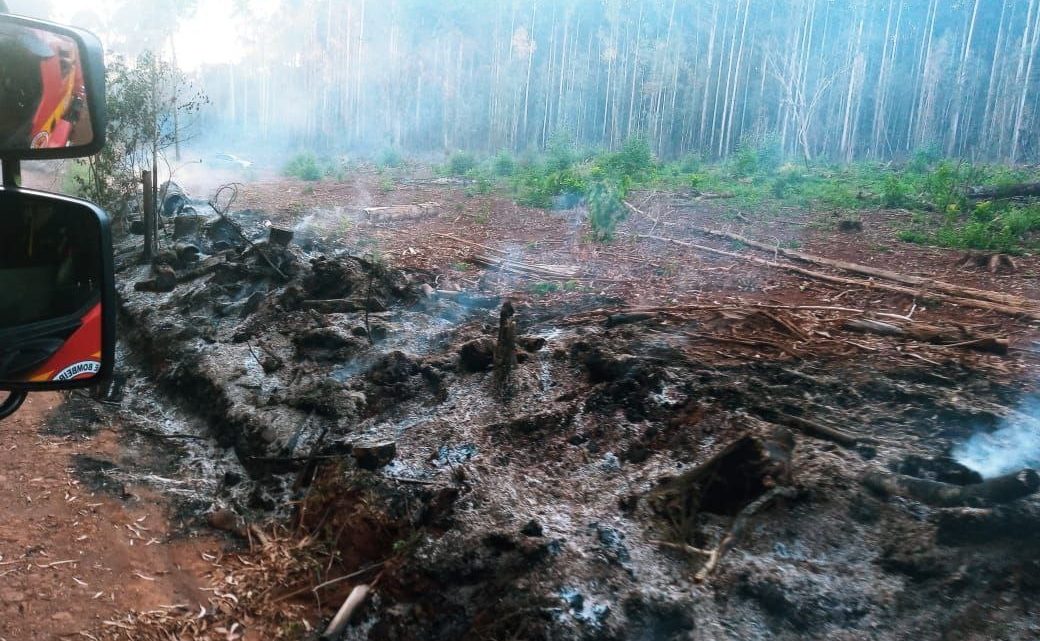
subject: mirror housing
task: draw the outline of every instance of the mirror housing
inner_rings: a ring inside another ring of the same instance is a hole
[[[0,390],[27,392],[69,389],[90,386],[110,377],[114,362],[115,326],[115,298],[111,232],[107,215],[97,205],[74,198],[19,189],[3,188],[0,192],[0,322]]]
[[[2,14],[0,18],[0,148],[1,160],[41,160],[85,157],[99,152],[104,146],[107,121],[105,103],[105,71],[102,46],[97,37],[87,31],[24,17]]]

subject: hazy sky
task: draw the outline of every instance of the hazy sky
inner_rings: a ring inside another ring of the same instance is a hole
[[[234,10],[235,0],[200,0],[195,14],[184,18],[176,36],[178,63],[181,68],[190,71],[204,64],[235,62],[242,56],[244,51],[244,39],[239,29],[240,21],[235,19]],[[94,0],[86,4],[81,0],[6,0],[12,13],[48,19],[67,24],[84,14],[94,14],[103,24],[126,0]],[[251,13],[263,16],[268,15],[277,9],[282,0],[247,0]],[[146,3],[150,0],[136,0]],[[103,40],[105,34],[98,34]]]

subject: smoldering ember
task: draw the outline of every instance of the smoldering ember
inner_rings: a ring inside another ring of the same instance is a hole
[[[115,374],[90,390],[37,394],[0,426],[0,640],[83,638],[98,640],[405,640],[1038,639],[1040,626],[1040,0],[693,1],[429,2],[425,0],[165,3],[113,0],[70,17],[51,4],[8,2],[11,9],[97,31],[107,48],[108,145],[87,160],[22,163],[25,185],[94,200],[112,217],[118,322]]]

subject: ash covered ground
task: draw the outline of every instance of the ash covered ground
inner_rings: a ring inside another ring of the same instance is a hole
[[[156,266],[136,264],[139,238],[127,236],[119,257],[124,368],[131,375],[121,411],[157,431],[189,432],[203,442],[166,452],[205,483],[180,497],[185,514],[251,539],[249,524],[281,524],[291,540],[319,541],[325,556],[315,566],[268,578],[262,593],[191,629],[201,639],[236,622],[276,638],[315,638],[355,584],[372,588],[344,639],[1032,639],[1040,635],[1035,604],[1040,588],[1036,472],[999,467],[985,479],[954,456],[967,442],[1006,428],[1040,430],[1026,408],[1036,389],[1035,321],[941,302],[921,288],[919,296],[833,283],[649,238],[666,236],[733,253],[733,244],[690,235],[698,216],[711,221],[711,205],[682,220],[651,194],[612,246],[596,246],[581,237],[581,213],[526,210],[494,198],[466,199],[454,186],[418,183],[374,203],[363,183],[320,194],[302,215],[288,215],[272,201],[298,184],[250,184],[225,217],[196,201],[199,219],[174,236],[171,216]],[[1035,294],[1036,261],[1023,258],[1015,275],[969,274],[959,280],[1023,296]],[[953,256],[907,250],[897,263],[939,279],[957,263]],[[189,629],[186,617],[136,617],[129,638],[155,638]],[[808,238],[806,250],[851,260],[848,239],[833,232]],[[271,225],[295,232],[291,243],[268,242]],[[870,331],[864,320],[900,327],[904,334]],[[742,232],[759,238],[787,232],[753,227]],[[884,211],[864,233],[885,234]],[[289,607],[307,625],[290,625],[283,610]],[[401,210],[363,211],[361,205],[401,206]],[[318,592],[312,586],[350,575]]]

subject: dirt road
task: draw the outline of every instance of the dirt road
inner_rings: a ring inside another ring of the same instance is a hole
[[[179,603],[197,603],[202,552],[218,549],[217,541],[170,536],[174,525],[167,520],[162,500],[142,487],[121,487],[124,499],[92,489],[89,483],[76,477],[77,461],[126,457],[116,431],[104,425],[92,436],[83,436],[71,430],[77,418],[68,414],[61,393],[34,394],[19,413],[0,424],[0,640],[21,641],[82,637],[79,632],[102,627],[104,621],[127,609],[146,610]]]

